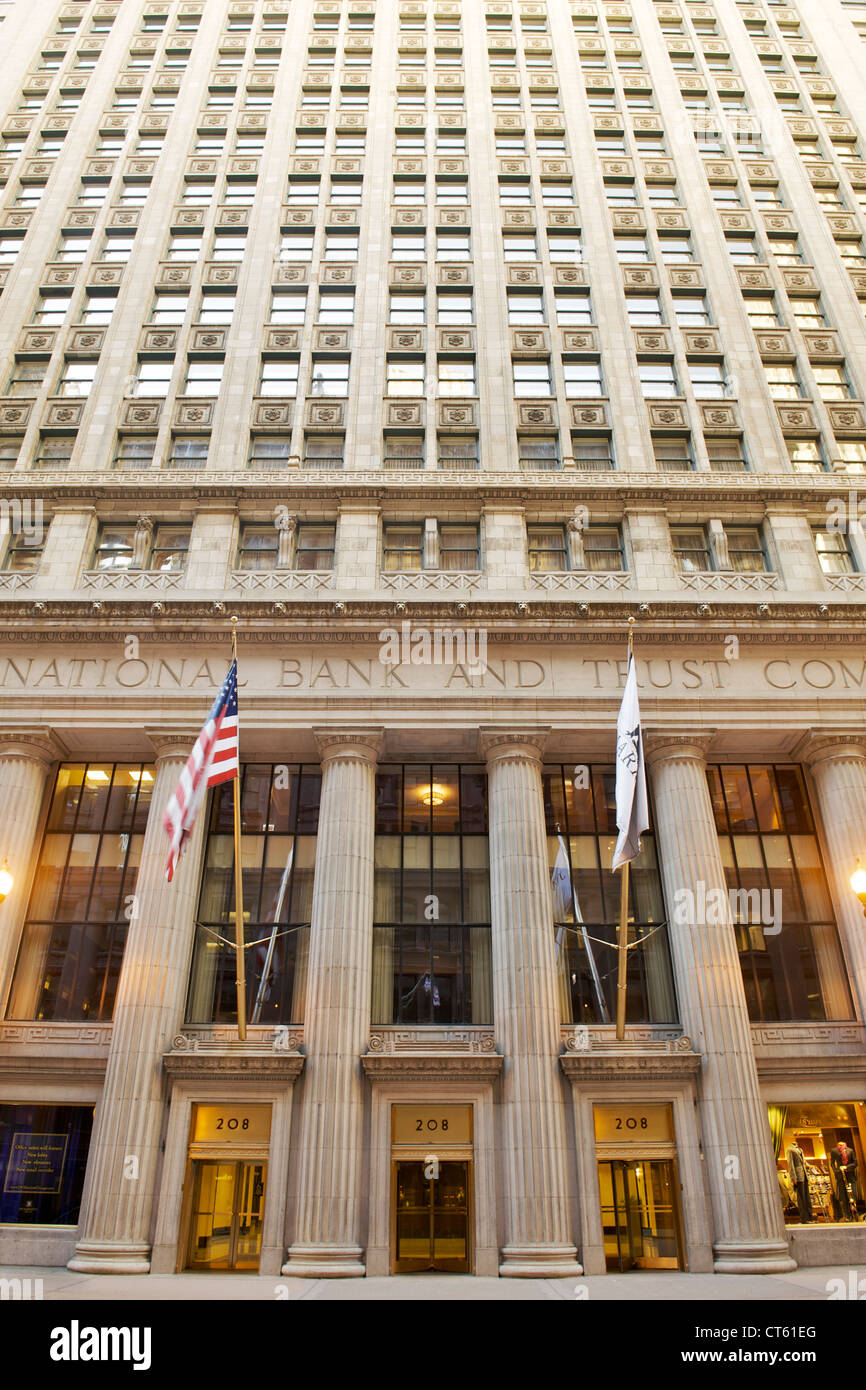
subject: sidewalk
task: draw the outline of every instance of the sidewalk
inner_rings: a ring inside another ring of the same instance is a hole
[[[313,1280],[230,1274],[193,1274],[134,1276],[90,1276],[55,1268],[0,1266],[0,1300],[16,1296],[17,1287],[1,1281],[42,1279],[42,1298],[66,1302],[122,1300],[131,1302],[156,1301],[411,1301],[704,1301],[712,1304],[728,1300],[771,1301],[829,1301],[828,1281],[838,1279],[847,1291],[854,1284],[850,1267],[818,1267],[777,1276],[747,1276],[671,1273],[659,1271],[553,1280],[479,1278],[439,1274],[423,1274],[364,1279]],[[866,1294],[866,1266],[852,1271],[861,1282],[861,1298]]]

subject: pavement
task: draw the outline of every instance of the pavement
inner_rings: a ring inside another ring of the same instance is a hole
[[[790,1301],[830,1301],[830,1297],[866,1299],[866,1266],[802,1268],[788,1274],[775,1276],[695,1274],[660,1271],[600,1275],[566,1279],[501,1279],[431,1273],[375,1278],[319,1280],[236,1274],[193,1274],[122,1276],[77,1274],[58,1267],[0,1266],[0,1280],[42,1280],[42,1286],[31,1284],[29,1296],[72,1303],[110,1301],[302,1301],[614,1301],[657,1302],[696,1301],[715,1303],[731,1300],[757,1302]],[[0,1300],[14,1296],[14,1291],[0,1281]]]

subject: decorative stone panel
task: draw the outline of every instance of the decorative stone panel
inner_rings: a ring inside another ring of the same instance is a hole
[[[90,266],[87,277],[86,285],[98,288],[106,288],[119,286],[122,281],[125,268],[124,264],[115,264],[98,262]]]
[[[346,285],[355,283],[356,269],[355,265],[344,265],[338,266],[325,264],[320,267],[320,282],[329,285]]]
[[[28,423],[33,406],[33,402],[25,400],[17,400],[13,403],[7,404],[0,404],[0,431],[7,433],[23,433]]]
[[[511,333],[511,353],[516,356],[537,356],[541,354],[549,354],[550,348],[549,333],[547,329],[541,328],[536,329],[528,328],[512,328]]]
[[[759,353],[764,360],[795,360],[796,356],[792,335],[786,330],[755,330],[755,338]]]
[[[79,268],[77,265],[69,265],[61,263],[47,265],[44,269],[41,279],[41,285],[53,287],[73,285]]]
[[[473,283],[471,265],[459,265],[437,264],[436,269],[436,280],[441,285],[452,286],[457,285],[468,286]]]
[[[570,402],[570,409],[572,425],[576,430],[593,430],[608,426],[608,406],[606,402],[593,401],[575,402]]]
[[[503,208],[501,214],[501,225],[504,230],[514,229],[524,231],[534,230],[536,226],[536,219],[534,211],[529,209],[515,209]]]
[[[797,229],[794,224],[792,214],[785,212],[774,212],[763,215],[764,228],[769,232],[784,234],[796,235]]]
[[[91,357],[98,355],[102,350],[105,338],[105,329],[84,328],[74,328],[69,335],[65,349],[66,356],[72,356],[85,355]]]
[[[389,426],[419,426],[423,424],[425,411],[425,401],[402,400],[398,402],[386,401],[386,421]]]
[[[576,228],[580,225],[578,219],[577,212],[573,209],[548,209],[546,217],[546,222],[548,227],[559,228]]]
[[[555,429],[557,425],[557,416],[555,404],[547,399],[543,401],[521,401],[517,403],[517,413],[519,425],[536,431]]]
[[[864,408],[862,404],[853,402],[849,404],[828,404],[827,407],[834,433],[843,435],[850,432],[860,435],[866,428],[866,418],[864,418]]]
[[[61,398],[47,402],[42,421],[44,426],[50,428],[65,428],[74,429],[80,425],[84,409],[85,402],[81,400]]]
[[[683,403],[673,402],[662,404],[649,404],[650,425],[654,428],[682,428],[686,426],[685,407]]]
[[[142,331],[139,347],[140,352],[149,352],[172,353],[176,350],[180,331],[176,328],[147,328]]]
[[[844,360],[844,354],[837,334],[832,330],[826,331],[815,330],[811,331],[802,331],[801,335],[805,344],[807,353],[811,360],[840,362]]]
[[[714,329],[696,329],[694,330],[683,330],[682,337],[686,353],[690,356],[701,356],[722,357],[722,348],[718,330]]]
[[[140,215],[140,209],[112,209],[109,213],[106,225],[112,228],[134,228],[138,226]]]
[[[539,268],[534,265],[509,266],[506,269],[506,284],[511,285],[527,286],[539,284]]]
[[[642,210],[627,211],[613,210],[611,217],[613,231],[646,232],[646,217]]]
[[[741,434],[742,426],[737,403],[729,403],[699,403],[699,407],[703,431],[708,434]]]
[[[586,286],[588,282],[586,269],[582,266],[555,266],[553,276],[555,286],[578,287]]]
[[[135,399],[124,401],[121,410],[120,420],[122,428],[127,431],[132,430],[150,430],[158,425],[163,404],[162,400],[143,400]]]
[[[18,354],[37,354],[41,356],[50,355],[53,350],[58,333],[57,329],[47,328],[49,329],[38,328],[36,329],[25,329],[19,338],[16,350]]]
[[[446,403],[439,401],[437,410],[438,424],[443,427],[466,429],[476,427],[476,405],[472,402]]]
[[[205,180],[209,181],[216,178],[219,160],[212,158],[196,158],[188,160],[185,171],[185,177],[187,181]]]
[[[426,286],[426,264],[410,264],[391,262],[389,266],[389,283],[393,289],[421,287]]]
[[[624,265],[621,267],[624,287],[650,290],[659,288],[659,280],[657,268],[652,265],[642,265],[638,266]]]
[[[314,350],[324,352],[340,351],[345,352],[350,347],[350,330],[337,328],[324,327],[314,330]]]
[[[838,187],[839,181],[835,168],[832,164],[816,162],[807,166],[808,175],[813,186],[820,187]]]
[[[804,429],[813,433],[817,432],[817,425],[811,404],[807,402],[795,404],[777,403],[776,407],[783,432],[796,434]]]
[[[594,327],[585,329],[566,329],[560,330],[563,350],[567,352],[577,352],[595,354],[599,352],[598,332]]]
[[[736,184],[738,179],[736,167],[732,161],[726,160],[715,160],[711,161],[704,161],[704,168],[707,179],[712,184]]]
[[[656,227],[663,230],[669,230],[688,231],[688,224],[685,212],[660,209],[656,209],[655,214]]]
[[[819,289],[814,272],[810,269],[782,268],[782,275],[788,295],[804,295],[813,296],[819,294]]]
[[[424,209],[405,208],[394,206],[391,210],[391,225],[397,228],[404,227],[424,227],[426,223],[426,213]]]
[[[304,284],[308,282],[310,273],[308,265],[301,263],[294,264],[278,263],[273,269],[272,283],[276,286],[287,284]],[[327,283],[327,277],[323,274],[323,282]],[[328,267],[322,267],[323,271],[327,271]]]
[[[215,229],[219,231],[226,230],[235,231],[239,228],[246,228],[249,224],[249,209],[244,207],[236,207],[228,205],[222,205],[217,208],[215,219]]]
[[[294,399],[261,398],[253,401],[252,418],[253,426],[258,430],[272,430],[276,432],[285,433],[291,429],[293,415]]]
[[[391,352],[402,352],[423,353],[426,348],[426,334],[424,328],[410,328],[388,328],[387,333],[387,350]]]
[[[157,163],[156,158],[131,158],[126,161],[123,170],[123,179],[127,182],[150,182],[155,174]]]
[[[623,158],[619,159],[601,158],[602,174],[605,181],[629,182],[634,180],[634,164],[631,159]]]
[[[197,352],[224,352],[226,347],[228,332],[227,328],[209,327],[198,327],[193,329],[190,339],[190,350]]]
[[[83,209],[69,209],[63,215],[62,227],[77,230],[84,228],[94,228],[97,220],[97,210]]]
[[[771,292],[774,286],[768,268],[763,266],[751,266],[749,267],[737,267],[736,272],[741,290],[750,290]]]
[[[666,329],[633,329],[635,350],[638,355],[647,354],[673,356],[673,347],[670,331]]]
[[[166,262],[159,265],[156,278],[157,289],[174,289],[178,290],[191,287],[194,266],[190,264],[176,264],[172,262]]]
[[[306,409],[306,426],[313,428],[332,429],[342,427],[345,422],[345,403],[341,400],[322,400],[307,400]]]
[[[177,427],[187,430],[209,430],[212,424],[215,407],[215,402],[210,399],[195,399],[191,400],[181,400],[176,403],[174,411],[173,424]]]
[[[206,263],[204,274],[204,284],[222,286],[237,285],[239,277],[240,264],[218,262]]]
[[[300,343],[300,330],[296,328],[269,328],[266,334],[265,346],[267,350],[280,351],[295,351],[299,349]]]
[[[188,208],[180,207],[173,210],[171,218],[171,229],[189,230],[191,228],[203,228],[205,224],[206,208]]]

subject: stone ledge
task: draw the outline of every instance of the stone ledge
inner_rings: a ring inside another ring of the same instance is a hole
[[[569,1081],[632,1080],[659,1080],[669,1082],[697,1077],[701,1069],[701,1056],[691,1051],[672,1052],[660,1047],[651,1051],[646,1048],[614,1044],[604,1048],[581,1053],[566,1053],[560,1056],[560,1065]]]
[[[866,1265],[866,1222],[862,1221],[856,1224],[816,1224],[805,1227],[787,1227],[786,1231],[792,1256],[800,1267],[832,1266],[841,1267],[841,1276],[847,1286],[847,1270]]]
[[[498,1054],[427,1052],[377,1054],[368,1052],[360,1057],[367,1077],[376,1081],[410,1080],[427,1081],[472,1081],[493,1083],[502,1072],[504,1058]]]
[[[169,1053],[163,1056],[165,1070],[172,1079],[199,1079],[209,1076],[217,1077],[221,1081],[247,1079],[253,1077],[282,1082],[293,1082],[301,1074],[306,1058],[298,1053],[277,1053],[247,1044],[240,1044],[234,1049],[211,1049],[204,1051]]]

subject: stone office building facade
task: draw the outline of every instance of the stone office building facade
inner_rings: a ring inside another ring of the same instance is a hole
[[[855,59],[866,17],[853,5],[426,3],[145,3],[56,5],[37,43],[22,3],[0,5],[7,60],[0,84],[3,534],[0,556],[0,850],[13,881],[0,908],[0,1260],[99,1272],[254,1269],[273,1276],[364,1276],[433,1268],[517,1278],[656,1268],[774,1273],[805,1264],[864,1262],[866,923],[847,879],[866,848],[866,666],[861,641],[866,547],[856,521],[866,461],[863,106]],[[170,884],[162,816],[230,658],[230,615],[238,614],[248,1038],[236,1036],[231,787],[211,792]],[[614,736],[633,615],[652,819],[630,878],[627,1039],[615,1042]]]

